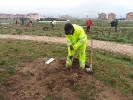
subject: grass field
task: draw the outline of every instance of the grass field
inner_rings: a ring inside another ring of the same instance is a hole
[[[19,66],[20,63],[29,61],[33,61],[38,58],[45,57],[54,57],[58,59],[67,55],[66,45],[55,44],[51,43],[40,42],[26,41],[13,40],[7,39],[0,39],[0,85],[2,85],[8,81],[8,77],[13,74],[16,73],[16,67],[20,67]],[[129,56],[121,55],[123,54],[114,53],[107,51],[94,49],[93,52],[93,69],[95,73],[94,78],[113,88],[114,88],[120,92],[131,100],[133,99],[133,57]],[[48,26],[50,27],[49,23],[35,23],[34,22],[33,27],[20,26],[22,25],[16,26],[15,24],[11,25],[10,24],[6,26],[0,26],[0,34],[9,34],[16,35],[14,34],[25,35],[31,35],[46,36],[50,36],[65,37],[64,33],[63,32],[63,27],[64,23],[57,23],[56,29],[54,31],[50,29],[46,31],[42,30],[43,25],[44,26]],[[97,22],[95,22],[94,25],[91,30],[90,34],[88,34],[89,39],[103,40],[108,41],[112,41],[122,43],[127,43],[132,45],[133,41],[133,28],[129,29],[125,28],[124,33],[123,31],[113,32],[110,28],[104,29],[105,25],[108,25],[109,28],[109,24],[107,23],[104,25],[100,24],[101,22],[98,23],[102,26],[97,26]],[[88,47],[87,49],[87,62],[89,61],[90,53],[90,51]],[[2,95],[2,88],[0,91],[0,100],[2,100],[3,96]],[[83,22],[80,22],[76,21],[75,23],[82,25],[83,25]],[[75,85],[74,90],[78,89],[78,85]],[[121,23],[120,26],[125,26],[125,24]],[[127,25],[130,27],[131,24]],[[104,28],[99,28],[99,27],[103,27]],[[53,100],[51,99],[46,99],[49,100]],[[64,99],[59,99],[62,100]],[[84,100],[86,99],[81,99]]]
[[[114,32],[110,26],[110,25],[109,21],[93,21],[93,25],[91,27],[91,31],[89,35],[88,36],[90,40],[90,38],[92,39],[108,41],[110,41],[122,43],[127,43],[132,44],[133,42],[133,31],[132,22],[126,22],[120,21],[118,27],[118,31],[116,32]],[[16,35],[14,34],[25,35],[31,35],[46,36],[50,36],[65,37],[65,35],[63,29],[65,22],[61,23],[62,22],[57,22],[57,24],[54,31],[51,28],[51,26],[49,22],[44,23],[40,23],[34,22],[32,28],[26,27],[26,25],[22,26],[21,23],[19,25],[15,25],[15,23],[10,24],[6,25],[0,26],[0,34],[9,34]],[[86,30],[85,23],[84,21],[80,21],[76,20],[78,21],[72,21],[71,23],[77,24],[83,26],[84,28],[84,30]],[[49,28],[49,30],[48,31],[44,31],[43,28],[44,26],[48,26]]]

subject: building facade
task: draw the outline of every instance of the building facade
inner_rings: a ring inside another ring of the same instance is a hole
[[[71,19],[72,17],[68,15],[63,15],[59,18],[64,19]]]
[[[133,13],[131,12],[130,12],[126,14],[126,20],[133,20]]]
[[[4,19],[2,20],[7,19],[12,19],[10,20],[16,19],[29,18],[30,20],[34,20],[33,21],[38,19],[38,14],[36,13],[22,14],[18,14],[12,15],[14,14],[9,14],[1,13],[0,15],[0,19]]]
[[[116,19],[116,15],[113,13],[109,13],[108,16],[108,20],[112,20]]]
[[[106,16],[108,16],[104,13],[100,13],[99,15],[98,13],[98,19],[102,20],[106,20],[107,19]]]

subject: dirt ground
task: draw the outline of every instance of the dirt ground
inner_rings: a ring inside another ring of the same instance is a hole
[[[89,75],[88,73],[84,72],[82,72],[78,69],[79,67],[78,59],[74,59],[72,71],[71,70],[67,71],[62,70],[65,66],[65,58],[61,58],[60,60],[55,59],[54,61],[49,64],[45,64],[45,62],[50,58],[40,58],[33,62],[26,62],[19,65],[18,66],[16,70],[18,72],[11,76],[8,82],[9,83],[4,84],[1,88],[3,90],[4,96],[5,98],[9,98],[11,100],[44,100],[49,97],[54,98],[54,100],[82,100],[78,98],[77,95],[79,95],[79,91],[75,91],[71,88],[76,84],[84,84],[88,83],[92,84],[93,82],[97,89],[103,89],[99,92],[95,92],[88,98],[94,98],[91,100],[129,100],[119,92],[105,85],[101,82],[97,80],[94,79],[95,72],[93,75]],[[60,98],[61,95],[63,99],[57,99],[55,98]],[[50,100],[50,99],[46,99],[48,100]]]
[[[48,65],[44,63],[50,58],[38,58],[36,61],[32,62],[26,62],[21,64],[16,67],[17,72],[13,75],[9,77],[9,81],[5,84],[2,85],[1,90],[2,90],[4,94],[4,98],[11,100],[51,100],[46,98],[50,97],[55,99],[53,100],[63,100],[58,98],[62,97],[65,100],[80,100],[78,96],[80,93],[80,91],[74,91],[73,88],[76,84],[82,84],[80,85],[89,84],[94,84],[97,89],[101,91],[97,92],[93,92],[93,95],[90,95],[91,100],[129,100],[119,92],[107,86],[101,82],[93,78],[96,72],[92,75],[87,74],[86,72],[82,72],[78,69],[79,67],[78,60],[74,59],[72,71],[64,71],[63,69],[65,66],[65,58],[60,58],[60,60],[55,59],[53,62]],[[111,50],[115,52],[121,52],[119,53],[129,54],[131,57],[133,54],[133,46],[129,45],[115,44],[115,43],[100,41],[93,41],[93,47],[102,49]],[[13,35],[0,35],[0,38],[8,38],[25,40],[44,41],[49,42],[66,43],[66,40],[63,38],[39,36],[29,36],[23,35],[25,36]],[[89,40],[87,46],[90,46],[90,42]],[[83,99],[81,100],[86,100],[87,99]]]

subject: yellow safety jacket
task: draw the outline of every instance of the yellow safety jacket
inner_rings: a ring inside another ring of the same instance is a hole
[[[73,45],[75,51],[76,50],[77,50],[80,46],[84,44],[84,43],[87,39],[87,37],[82,27],[78,25],[74,24],[73,23],[74,31],[73,35],[66,35],[67,42],[68,50],[69,55],[71,55],[70,50],[70,45]]]
[[[74,56],[75,53],[77,49],[81,49],[79,51],[79,60],[80,66],[83,70],[85,66],[86,56],[86,52],[85,54],[86,50],[87,36],[86,35],[83,28],[81,26],[74,24],[73,23],[74,31],[73,35],[66,35],[67,42],[68,52],[66,63],[66,67],[68,67],[72,64],[72,60],[68,57],[70,56]],[[70,50],[70,45],[73,45],[74,49],[75,50]]]
[[[51,24],[56,25],[56,21],[55,20],[51,22],[53,23]]]

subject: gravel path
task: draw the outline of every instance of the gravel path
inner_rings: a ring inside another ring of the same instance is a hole
[[[117,52],[131,56],[133,56],[133,46],[132,46],[129,44],[120,44],[112,42],[102,41],[97,40],[93,40],[93,48],[95,48],[107,50],[114,52]],[[65,44],[66,43],[66,39],[62,37],[53,37],[41,36],[37,36],[21,35],[4,35],[0,34],[0,38],[4,38],[2,39],[8,38],[12,39],[27,40],[42,41],[48,42],[61,43]],[[90,40],[88,40],[87,46],[90,46],[91,44]]]

